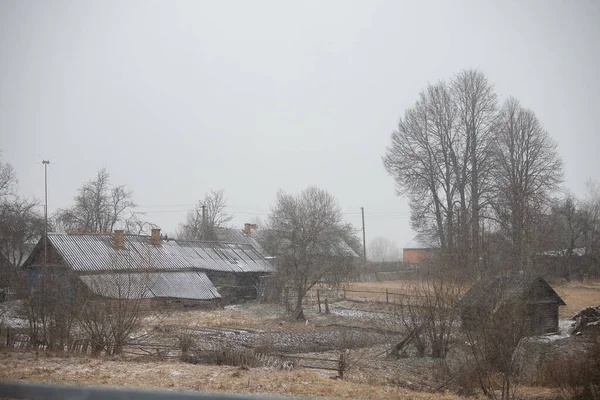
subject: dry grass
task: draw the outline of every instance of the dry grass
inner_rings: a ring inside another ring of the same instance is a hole
[[[561,297],[567,305],[563,307],[560,307],[560,318],[569,318],[586,306],[596,306],[600,305],[600,282],[590,282],[584,283],[570,282],[552,286]]]
[[[395,303],[401,303],[405,300],[404,296],[396,296],[396,294],[405,295],[418,295],[421,290],[423,290],[423,286],[418,286],[421,281],[411,280],[402,280],[399,281],[365,282],[353,282],[347,285],[346,297],[349,299],[373,301]],[[466,291],[467,287],[463,288],[459,287],[460,292]],[[389,292],[386,300],[386,290]],[[367,293],[369,292],[380,292],[378,293]]]
[[[271,305],[259,304],[249,304],[237,309],[219,309],[211,310],[185,309],[173,310],[161,320],[161,324],[175,326],[194,328],[230,328],[253,329],[267,329],[272,327],[279,326],[283,319],[283,312],[276,307]]]
[[[255,368],[244,370],[234,367],[192,365],[178,362],[141,362],[71,357],[36,356],[31,353],[5,352],[0,355],[0,363],[3,367],[0,371],[0,380],[19,380],[80,385],[100,385],[174,389],[200,391],[216,391],[240,393],[254,393],[293,396],[320,397],[347,399],[404,399],[427,400],[435,399],[450,400],[461,398],[451,394],[429,394],[377,383],[358,382],[334,380],[329,378],[330,374],[321,371],[307,370],[280,371]]]
[[[178,310],[171,313],[165,317],[162,323],[168,325],[196,327],[211,328],[227,328],[231,327],[244,328],[259,328],[264,322],[250,314],[242,312],[238,310],[193,310]]]
[[[560,308],[560,318],[570,318],[578,311],[587,306],[595,306],[600,305],[600,282],[589,282],[583,283],[570,282],[552,285],[556,292],[560,295],[567,305]],[[360,293],[347,292],[347,298],[354,299],[362,299],[385,302],[385,292],[386,288],[390,293],[399,293],[410,294],[418,281],[407,281],[362,282],[354,283],[350,283],[346,288],[352,290],[382,292],[384,294]],[[390,295],[388,300],[392,301],[392,296]]]

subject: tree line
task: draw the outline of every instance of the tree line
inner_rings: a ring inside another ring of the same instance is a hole
[[[439,248],[448,262],[479,272],[520,270],[531,266],[534,255],[542,251],[578,245],[583,241],[592,250],[598,226],[593,210],[594,199],[584,202],[573,200],[572,196],[560,200],[563,177],[563,165],[555,142],[534,113],[511,96],[501,103],[491,83],[481,71],[465,69],[452,78],[429,85],[421,91],[417,100],[402,116],[383,157],[384,168],[394,178],[398,194],[407,196],[411,212],[411,225],[423,242]],[[575,241],[556,237],[560,230]]]

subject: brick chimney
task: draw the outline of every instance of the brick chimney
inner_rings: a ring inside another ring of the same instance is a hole
[[[119,250],[124,248],[124,230],[115,230],[114,233],[114,247]]]
[[[152,229],[151,230],[151,243],[155,246],[156,246],[160,245],[161,239],[160,232],[160,228],[154,228]]]
[[[258,228],[257,224],[244,223],[244,229],[243,231],[246,236],[251,236],[251,230],[255,230]]]

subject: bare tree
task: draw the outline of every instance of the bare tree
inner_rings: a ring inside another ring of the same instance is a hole
[[[227,212],[227,204],[223,189],[219,190],[212,190],[205,195],[204,199],[200,201],[194,210],[189,213],[185,222],[181,223],[177,235],[180,239],[193,240],[217,240],[215,229],[223,227],[233,219],[233,216]]]
[[[27,252],[26,245],[34,243],[43,235],[44,229],[44,218],[38,210],[39,205],[35,200],[22,199],[18,197],[0,204],[0,252],[8,258],[12,265],[17,266],[21,265]]]
[[[43,233],[44,227],[44,221],[37,208],[38,204],[36,200],[22,198],[16,193],[17,179],[11,165],[0,160],[0,254],[10,263],[0,270],[0,277],[7,286],[14,286],[17,271],[16,267],[20,266],[27,253],[26,245],[36,242]]]
[[[110,182],[110,174],[103,168],[97,174],[96,178],[85,183],[74,198],[75,204],[70,208],[58,210],[55,216],[58,225],[68,232],[87,233],[100,233],[111,232],[116,227],[125,223],[126,217],[136,205],[132,198],[132,192],[123,185],[113,186]]]
[[[562,178],[562,163],[557,151],[556,144],[542,127],[534,113],[522,107],[516,99],[510,98],[503,104],[496,129],[497,133],[495,141],[494,161],[496,166],[494,177],[496,189],[494,206],[501,229],[511,245],[512,268],[523,268],[530,260],[530,256],[536,251],[533,247],[535,231],[533,229],[539,220],[541,215],[549,206],[550,194],[559,188]]]
[[[587,194],[581,205],[583,238],[584,246],[587,252],[594,260],[598,264],[598,257],[600,254],[600,186],[598,183],[590,181],[587,186]]]
[[[0,200],[5,200],[5,197],[13,194],[14,187],[17,183],[17,179],[11,164],[4,162],[0,159]],[[1,158],[1,151],[0,156]]]
[[[268,228],[264,242],[265,250],[274,256],[278,275],[293,292],[295,300],[291,313],[294,319],[304,319],[302,303],[307,292],[328,273],[338,269],[342,269],[357,258],[353,248],[358,242],[353,227],[343,221],[340,208],[334,197],[324,190],[314,187],[310,187],[293,196],[280,191],[277,195],[277,200],[268,217]]]
[[[462,184],[458,187],[464,191],[465,176],[468,172],[469,185],[470,215],[471,226],[470,235],[471,265],[475,267],[479,265],[480,255],[480,215],[481,209],[485,204],[480,200],[490,192],[491,169],[493,165],[491,161],[492,130],[496,117],[497,97],[492,86],[481,71],[473,70],[464,70],[458,74],[452,82],[453,96],[458,107],[460,134],[465,140],[463,168],[461,172]],[[463,219],[466,215],[466,204],[461,191],[461,206]]]
[[[369,246],[367,248],[368,256],[369,260],[374,261],[379,261],[383,262],[390,261],[396,261],[400,260],[401,256],[400,250],[396,244],[390,240],[383,237],[375,237],[369,242]]]
[[[434,86],[431,85],[422,92],[414,107],[407,110],[403,119],[400,120],[397,131],[392,134],[391,143],[387,148],[383,161],[385,168],[395,179],[398,194],[407,195],[412,212],[412,224],[414,229],[429,240],[436,240],[444,250],[454,248],[454,206],[456,199],[457,171],[461,169],[459,165],[459,152],[464,145],[460,143],[456,130],[457,108],[451,96],[450,89],[446,83],[442,82]]]
[[[138,235],[149,235],[153,228],[158,228],[158,225],[155,224],[146,220],[141,217],[147,215],[143,212],[134,212],[124,221],[124,231],[129,234]]]

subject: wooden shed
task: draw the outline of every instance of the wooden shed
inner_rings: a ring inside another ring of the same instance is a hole
[[[475,330],[482,319],[510,304],[518,304],[523,306],[522,318],[526,318],[524,322],[525,334],[529,336],[558,332],[559,328],[559,307],[566,304],[547,282],[541,277],[535,277],[520,275],[513,276],[500,276],[478,280],[474,285],[461,299],[459,303],[463,328],[469,330]]]

